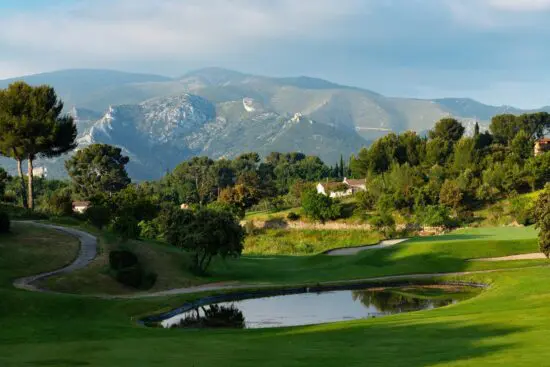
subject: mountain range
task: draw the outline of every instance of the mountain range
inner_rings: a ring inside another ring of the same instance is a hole
[[[0,81],[0,88],[5,88],[13,81],[22,80],[34,85],[51,84],[64,102],[67,113],[72,114],[77,123],[79,148],[95,142],[120,146],[131,159],[128,170],[133,179],[140,180],[158,178],[182,161],[194,155],[207,155],[213,158],[232,157],[244,152],[256,151],[263,155],[273,151],[298,151],[319,156],[329,164],[339,161],[340,155],[347,157],[375,139],[391,131],[398,132],[412,130],[422,133],[430,129],[437,120],[446,116],[458,117],[471,131],[476,120],[485,128],[493,115],[504,113],[518,114],[532,111],[505,106],[489,106],[468,98],[417,99],[388,97],[369,90],[336,84],[325,80],[307,77],[274,78],[247,74],[219,68],[206,68],[176,78],[105,70],[66,70],[21,77]],[[38,162],[37,166],[46,166],[50,176],[61,177],[65,175],[63,164],[66,156],[58,159]],[[13,171],[14,163],[2,158],[0,164]],[[550,111],[550,107],[544,107],[535,111]]]

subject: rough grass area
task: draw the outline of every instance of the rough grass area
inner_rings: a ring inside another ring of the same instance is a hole
[[[134,319],[139,315],[169,308],[198,295],[157,299],[127,300],[103,300],[95,298],[27,292],[11,288],[11,278],[54,268],[56,263],[63,263],[54,251],[41,251],[52,241],[59,243],[60,234],[52,232],[51,237],[40,246],[33,237],[18,233],[0,239],[0,365],[4,367],[27,366],[237,366],[241,367],[254,366],[401,366],[412,367],[435,366],[546,366],[550,358],[548,339],[550,331],[550,267],[529,268],[462,277],[461,280],[490,283],[491,287],[477,297],[440,309],[402,314],[381,318],[313,326],[259,330],[174,330],[152,329],[137,326]],[[435,240],[418,241],[351,257],[332,259],[320,256],[307,257],[276,257],[272,260],[262,260],[267,274],[259,266],[249,273],[250,281],[268,276],[275,282],[282,282],[293,267],[312,267],[307,271],[311,278],[358,275],[360,266],[364,267],[363,275],[405,271],[423,273],[438,269],[457,267],[455,261],[467,256],[484,257],[489,253],[498,255],[531,250],[537,244],[527,228],[525,233],[514,232],[516,239],[505,239],[511,232],[501,231],[455,234]],[[241,267],[252,260],[244,258]],[[515,268],[523,263],[514,263]]]
[[[272,229],[261,231],[257,234],[246,237],[244,252],[245,254],[278,255],[307,255],[318,254],[330,249],[342,247],[349,247],[369,245],[377,243],[381,240],[381,235],[372,231],[354,230],[295,230]]]
[[[109,273],[109,252],[113,250],[126,249],[136,254],[140,262],[147,272],[153,272],[158,275],[154,286],[148,291],[154,291],[186,287],[204,283],[206,279],[197,277],[188,271],[189,267],[189,257],[185,252],[164,244],[136,241],[121,242],[117,237],[106,233],[95,232],[99,239],[99,255],[87,268],[72,273],[55,276],[38,283],[39,285],[48,289],[66,293],[89,294],[126,294],[138,292],[136,290],[123,285],[115,280]]]
[[[58,269],[72,262],[77,256],[79,249],[79,241],[73,237],[58,231],[46,229],[28,224],[15,223],[12,223],[11,233],[4,235],[0,235],[0,277],[10,285],[13,280],[20,277],[31,275]]]

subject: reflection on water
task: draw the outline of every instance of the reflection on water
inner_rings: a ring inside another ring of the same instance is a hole
[[[166,328],[182,327],[191,328],[260,328],[305,325],[385,316],[398,313],[432,309],[449,305],[461,299],[467,298],[471,293],[454,290],[452,293],[443,288],[409,287],[405,289],[369,290],[344,290],[316,293],[293,294],[247,299],[230,302],[223,302],[199,307],[172,317],[161,322],[162,326]]]
[[[233,305],[227,306],[214,304],[208,306],[200,307],[185,313],[183,318],[180,319],[178,323],[174,323],[169,326],[173,328],[177,327],[182,328],[245,328],[245,321],[243,313]]]
[[[373,307],[376,308],[379,314],[391,314],[443,307],[453,303],[454,299],[439,299],[421,298],[392,291],[353,291],[352,294],[353,299],[359,301],[367,308]]]

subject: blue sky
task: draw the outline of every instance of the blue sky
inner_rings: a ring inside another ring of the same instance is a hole
[[[471,97],[490,104],[506,104],[529,108],[550,104],[550,21],[550,0],[77,0],[0,0],[0,78],[67,68],[105,68],[179,76],[192,69],[210,66],[219,66],[258,74],[278,76],[309,75],[369,89],[391,96],[427,98],[442,97]]]

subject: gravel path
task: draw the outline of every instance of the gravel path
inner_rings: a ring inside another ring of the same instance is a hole
[[[493,262],[506,261],[529,260],[546,259],[545,255],[541,253],[530,253],[528,254],[524,254],[508,256],[503,257],[485,258],[471,259],[467,261],[474,262]]]
[[[326,255],[333,256],[349,256],[354,255],[362,251],[378,249],[388,247],[407,241],[409,239],[395,239],[393,240],[385,240],[376,245],[370,245],[355,247],[341,248],[330,250],[325,252]]]
[[[17,223],[23,223],[37,226],[45,228],[54,229],[78,238],[80,242],[80,249],[77,258],[70,264],[63,268],[45,273],[35,275],[17,279],[12,284],[17,288],[35,291],[47,291],[34,286],[32,283],[36,281],[56,275],[68,273],[84,268],[97,256],[97,238],[86,232],[75,229],[53,225],[38,223],[30,221],[21,221]]]

